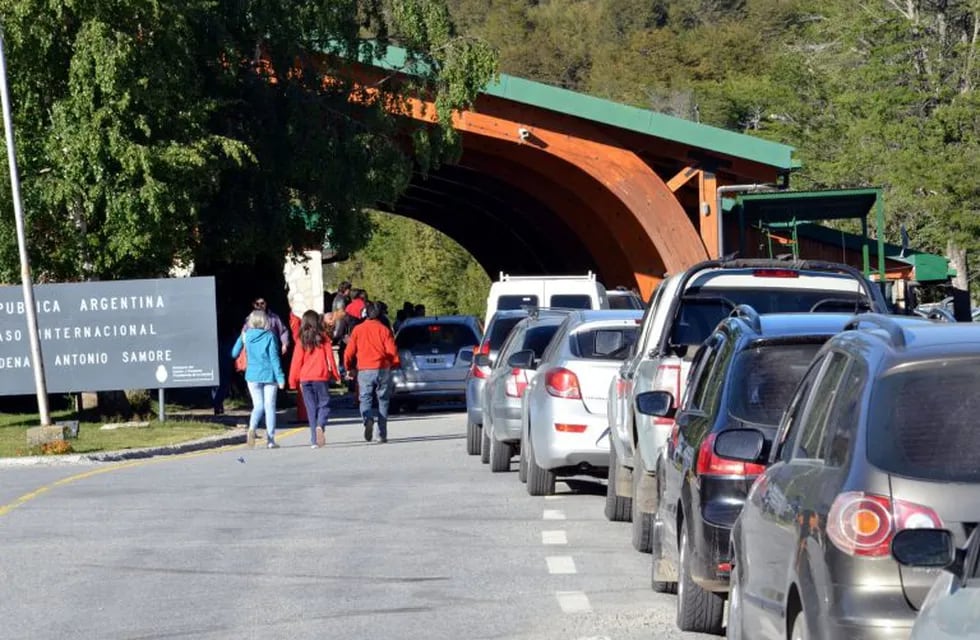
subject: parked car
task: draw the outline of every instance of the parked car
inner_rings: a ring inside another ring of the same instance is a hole
[[[479,342],[481,333],[478,320],[473,316],[454,316],[420,317],[407,319],[400,327],[394,339],[401,359],[401,368],[394,370],[392,376],[394,388],[391,401],[394,410],[403,407],[414,409],[420,401],[444,400],[461,401],[465,398],[465,379],[472,361],[473,345]]]
[[[608,309],[609,305],[606,290],[602,283],[598,282],[594,273],[590,271],[585,275],[553,276],[516,276],[500,273],[499,280],[491,284],[486,307],[485,325],[489,325],[489,319],[499,310],[530,308]]]
[[[610,311],[579,311],[570,314],[562,324],[537,365],[538,374],[530,381],[524,396],[522,445],[520,451],[520,478],[526,482],[529,495],[549,495],[554,493],[556,476],[589,475],[605,478],[608,470],[609,449],[606,413],[608,382],[635,342],[642,313],[636,310]]]
[[[889,311],[880,290],[859,271],[847,265],[814,261],[750,260],[714,261],[701,263],[665,279],[655,292],[645,315],[637,347],[610,382],[610,405],[608,411],[611,434],[610,469],[606,507],[607,518],[632,520],[632,542],[635,549],[644,552],[651,551],[653,518],[659,493],[657,482],[663,449],[674,424],[672,419],[638,415],[635,411],[635,398],[640,393],[653,390],[669,390],[676,400],[682,396],[694,350],[738,304],[749,304],[759,313]]]
[[[466,378],[467,434],[467,454],[478,455],[481,451],[482,427],[483,422],[482,405],[482,393],[492,365],[495,361],[500,348],[516,324],[528,315],[528,310],[501,310],[494,314],[485,329],[482,341],[474,348],[474,359]],[[487,355],[486,363],[481,366],[475,356]]]
[[[503,345],[486,381],[482,398],[483,408],[483,422],[481,448],[481,458],[483,462],[490,462],[492,472],[508,471],[511,458],[519,448],[522,430],[522,410],[521,399],[529,383],[536,374],[535,366],[568,313],[546,310],[531,310],[528,317],[518,322]],[[479,355],[477,361],[480,366],[486,366],[490,359],[485,355]]]
[[[634,310],[644,310],[645,306],[641,297],[635,292],[620,286],[606,291],[610,309],[623,310],[633,309]]]
[[[754,427],[722,433],[713,444],[715,455],[755,464],[771,464],[752,487],[732,533],[733,559],[730,596],[729,638],[783,639],[788,628],[793,638],[907,639],[918,611],[940,571],[902,566],[889,555],[895,533],[909,528],[941,528],[951,530],[955,544],[962,546],[980,521],[980,437],[976,428],[980,405],[980,329],[974,323],[951,324],[870,314],[857,318],[821,349],[787,408],[774,439]]]
[[[892,542],[892,555],[901,565],[916,569],[944,569],[932,586],[914,622],[910,640],[963,640],[980,638],[980,532],[975,528],[964,548],[957,549],[954,545],[954,536],[951,531],[939,529],[907,529],[897,532]]]
[[[753,479],[763,471],[763,465],[732,461],[714,453],[714,440],[729,430],[751,426],[772,437],[798,384],[821,346],[853,318],[848,314],[788,314],[760,315],[752,308],[742,304],[706,340],[693,358],[687,391],[675,414],[675,426],[666,446],[665,459],[658,482],[661,492],[654,520],[652,548],[652,585],[656,591],[677,591],[677,624],[682,631],[721,633],[731,559],[729,543],[731,531]],[[650,391],[636,397],[639,411],[668,418],[676,402],[669,391]],[[655,403],[653,412],[646,404]]]

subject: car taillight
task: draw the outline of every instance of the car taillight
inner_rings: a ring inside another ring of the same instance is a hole
[[[471,376],[480,379],[485,379],[489,377],[490,369],[489,367],[481,367],[476,364],[475,359],[477,355],[485,355],[489,356],[490,352],[490,345],[488,340],[479,345],[473,347],[473,353],[474,361],[469,371]]]
[[[699,448],[696,466],[696,475],[701,476],[740,476],[738,477],[761,475],[765,470],[765,465],[732,460],[715,455],[713,447],[716,434],[712,433],[706,437]]]
[[[672,395],[674,399],[674,405],[677,406],[680,401],[681,387],[681,366],[678,364],[660,364],[654,376],[652,390],[669,391]],[[654,417],[653,422],[660,425],[673,425],[674,421],[672,418]]]
[[[786,278],[799,278],[799,272],[794,270],[786,269],[756,269],[752,272],[754,277]]]
[[[567,369],[560,367],[548,370],[545,374],[545,388],[549,395],[560,398],[569,399],[581,399],[582,396],[578,379],[575,373]]]
[[[901,500],[892,500],[885,496],[855,491],[840,494],[834,501],[829,512],[826,529],[827,535],[836,547],[848,555],[867,557],[883,557],[889,555],[892,538],[897,531],[910,528],[943,528],[942,520],[931,508]]]
[[[486,379],[488,376],[488,370],[473,363],[471,366],[470,375],[475,378],[482,379]]]
[[[587,425],[581,424],[575,424],[555,423],[554,426],[555,430],[559,432],[572,433],[583,433],[587,430]]]
[[[526,389],[528,384],[525,370],[517,368],[513,368],[505,381],[505,394],[509,397],[521,398]]]

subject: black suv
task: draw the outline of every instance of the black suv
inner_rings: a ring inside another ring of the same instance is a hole
[[[889,554],[897,532],[917,528],[944,528],[951,532],[954,543],[962,547],[980,520],[980,327],[973,323],[951,324],[868,314],[856,318],[820,350],[788,406],[775,439],[769,430],[746,429],[728,432],[716,440],[715,453],[753,464],[769,464],[752,488],[732,533],[733,563],[729,604],[729,638],[782,639],[789,628],[793,638],[893,640],[906,637],[940,571],[900,566]]]
[[[720,633],[730,570],[730,533],[754,478],[765,470],[762,465],[728,459],[715,454],[714,441],[721,432],[750,426],[772,437],[794,391],[820,347],[855,316],[835,313],[804,313],[759,315],[752,307],[740,305],[719,325],[698,350],[691,365],[686,393],[674,417],[675,425],[667,444],[659,481],[660,493],[652,537],[652,580],[655,591],[677,591],[677,623],[681,630]],[[674,400],[670,391],[650,391],[637,396],[637,411],[650,415],[669,417]]]

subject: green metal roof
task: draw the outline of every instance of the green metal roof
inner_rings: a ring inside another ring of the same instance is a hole
[[[731,131],[595,97],[501,73],[498,80],[484,89],[485,94],[585,119],[737,158],[743,159],[784,170],[799,169],[800,163],[792,158],[794,147]],[[389,44],[385,58],[375,58],[367,63],[377,67],[411,73],[411,66],[406,66],[407,50]]]
[[[866,218],[882,193],[879,189],[846,189],[844,190],[771,192],[744,194],[740,194],[733,199],[731,210],[737,212],[747,225],[764,222],[774,226],[779,224],[806,221]]]

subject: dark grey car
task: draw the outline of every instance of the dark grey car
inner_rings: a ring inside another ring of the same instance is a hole
[[[821,349],[792,399],[771,445],[760,431],[743,429],[726,432],[715,441],[715,454],[747,461],[772,463],[751,489],[732,534],[733,553],[728,636],[734,638],[810,638],[906,639],[938,571],[900,566],[889,554],[895,532],[911,528],[946,528],[959,546],[980,521],[980,434],[976,427],[980,409],[980,327],[970,324],[939,324],[922,320],[868,314],[855,320]]]

